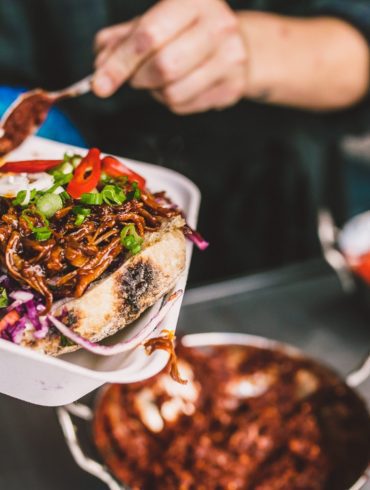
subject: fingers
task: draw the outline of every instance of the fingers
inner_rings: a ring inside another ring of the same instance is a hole
[[[157,89],[182,78],[202,64],[212,53],[215,48],[213,44],[208,42],[209,33],[205,26],[201,27],[195,24],[181,34],[170,43],[166,45],[143,63],[130,81],[131,85],[136,88]]]
[[[220,108],[233,104],[245,95],[247,75],[247,51],[240,32],[240,27],[237,17],[224,0],[160,0],[143,16],[130,22],[102,30],[97,36],[95,45],[98,53],[95,64],[97,69],[93,82],[93,90],[98,96],[107,97],[116,91],[128,79],[133,87],[150,89],[156,99],[168,106],[174,113],[185,114]]]
[[[238,101],[240,97],[240,88],[237,83],[235,83],[231,80],[225,80],[209,88],[203,93],[202,93],[195,98],[185,103],[171,106],[170,109],[175,113],[181,115],[204,112],[213,109],[221,109],[232,105]],[[163,102],[160,94],[155,93],[154,96],[158,101]]]
[[[171,107],[182,105],[195,98],[209,87],[214,85],[220,81],[223,75],[223,71],[220,67],[217,58],[212,58],[197,69],[193,71],[187,76],[174,83],[171,84],[161,90],[155,92],[159,99]]]
[[[94,63],[95,69],[97,69],[101,67],[111,55],[118,46],[132,31],[137,20],[138,19],[133,19],[132,21],[112,26],[101,30],[96,34],[94,42],[94,49],[96,56]]]
[[[154,94],[157,99],[169,106],[172,111],[179,112],[179,108],[183,109],[195,100],[196,101],[207,92],[207,90],[224,83],[232,84],[233,89],[237,88],[239,92],[239,99],[244,93],[247,75],[246,65],[247,63],[247,54],[243,43],[239,37],[235,35],[228,38],[214,55],[196,69],[183,78],[173,83],[166,86]],[[221,105],[225,102],[221,100]]]
[[[114,51],[118,46],[121,41],[121,38],[113,38],[108,41],[107,42],[104,47],[97,55],[94,62],[94,66],[95,70],[97,70],[104,65],[108,58],[112,55]]]
[[[197,10],[194,3],[187,0],[162,0],[140,18],[127,38],[115,48],[103,65],[96,72],[93,82],[93,89],[98,96],[107,97],[116,91],[120,85],[130,78],[144,61],[168,41],[175,38],[184,30],[196,20]]]

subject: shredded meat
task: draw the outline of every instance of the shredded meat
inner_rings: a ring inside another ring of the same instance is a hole
[[[152,338],[145,342],[144,346],[147,354],[150,355],[157,350],[164,350],[169,353],[170,357],[168,364],[169,371],[171,376],[173,380],[181,384],[187,384],[188,381],[182,378],[179,371],[178,366],[178,361],[174,345],[175,335],[173,331],[167,330],[162,332],[161,336]]]
[[[5,262],[6,266],[12,277],[19,280],[23,280],[18,268],[22,266],[22,262],[19,258],[17,251],[21,238],[20,234],[18,232],[14,231],[11,235],[9,240],[7,241],[5,249]]]
[[[71,296],[79,297],[84,293],[91,283],[100,277],[112,264],[121,263],[129,253],[121,243],[120,232],[125,225],[133,223],[138,234],[143,237],[146,232],[158,230],[165,220],[180,213],[171,206],[163,205],[163,196],[142,192],[140,199],[129,200],[122,204],[113,206],[106,204],[90,207],[91,213],[79,227],[75,223],[76,217],[72,211],[74,206],[81,202],[69,203],[49,220],[49,226],[53,235],[45,241],[36,241],[32,228],[45,226],[43,219],[31,205],[25,217],[20,207],[13,207],[11,199],[0,198],[1,215],[0,220],[0,257],[1,263],[12,277],[21,283],[29,286],[45,298],[47,312],[55,299]],[[131,183],[127,183],[124,187],[127,196],[132,190]]]

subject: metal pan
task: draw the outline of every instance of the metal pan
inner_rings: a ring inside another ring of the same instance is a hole
[[[128,486],[118,482],[96,456],[91,456],[93,448],[85,448],[75,422],[83,423],[89,432],[93,416],[93,409],[86,405],[76,403],[57,408],[58,418],[67,444],[76,463],[84,470],[104,482],[110,490],[130,490]],[[291,357],[307,357],[302,351],[290,345],[261,337],[236,333],[220,333],[203,333],[187,335],[182,338],[181,343],[187,347],[201,347],[221,345],[242,345],[268,349],[277,350]],[[370,352],[366,359],[359,368],[350,373],[346,378],[346,384],[352,389],[357,387],[370,376]],[[370,462],[364,474],[358,476],[358,480],[347,490],[362,490],[370,478]]]

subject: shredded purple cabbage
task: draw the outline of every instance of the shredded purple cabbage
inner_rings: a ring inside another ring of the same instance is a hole
[[[45,308],[42,297],[33,292],[28,288],[22,287],[10,277],[4,274],[0,278],[0,286],[5,288],[8,298],[15,301],[10,302],[8,306],[0,311],[1,318],[4,318],[10,311],[15,310],[20,316],[19,320],[12,324],[6,323],[4,328],[0,332],[0,338],[19,344],[22,338],[23,333],[26,327],[31,325],[35,329],[31,332],[37,340],[46,336],[51,325],[48,319],[44,317],[40,317],[38,313]]]
[[[36,305],[34,300],[30,300],[25,303],[25,306],[27,310],[27,315],[29,320],[30,320],[34,327],[37,331],[42,329],[42,325],[39,318],[37,311]]]
[[[20,318],[15,324],[11,325],[8,326],[3,332],[2,338],[4,338],[13,342],[17,344],[19,344],[21,340],[23,332],[26,327],[27,322],[26,318]]]

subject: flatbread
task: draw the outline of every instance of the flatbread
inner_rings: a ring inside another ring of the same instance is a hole
[[[152,305],[172,288],[185,268],[186,254],[185,238],[182,229],[185,220],[178,216],[166,222],[159,231],[147,233],[142,249],[138,254],[130,257],[115,271],[101,280],[96,282],[79,298],[56,303],[51,312],[54,316],[62,315],[67,319],[64,323],[84,338],[96,342],[114,334],[137,319],[146,309]],[[51,328],[48,334],[44,339],[35,339],[32,332],[25,330],[20,344],[54,356],[73,351],[80,347],[75,345],[65,345],[61,335]]]

